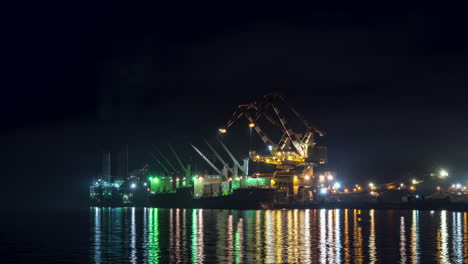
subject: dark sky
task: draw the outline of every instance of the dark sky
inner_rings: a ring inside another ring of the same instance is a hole
[[[115,4],[85,4],[72,6],[67,3],[42,3],[26,7],[14,7],[7,24],[5,53],[9,70],[2,83],[2,137],[5,143],[3,174],[9,193],[23,204],[56,206],[60,208],[85,206],[89,181],[100,172],[100,151],[104,148],[120,149],[126,143],[130,147],[130,169],[139,168],[149,160],[148,153],[151,143],[164,147],[169,141],[186,157],[193,155],[187,143],[202,144],[202,138],[214,139],[217,128],[227,121],[237,105],[272,91],[280,91],[309,120],[329,134],[319,141],[329,147],[329,169],[336,171],[343,182],[374,180],[382,182],[411,174],[419,175],[443,167],[448,169],[453,177],[468,183],[468,108],[464,91],[468,84],[468,41],[464,8],[456,6],[416,5],[385,6],[295,5],[284,2],[287,6],[262,3],[195,3],[147,6],[130,6]],[[234,128],[226,138],[238,154],[246,150],[245,121]]]

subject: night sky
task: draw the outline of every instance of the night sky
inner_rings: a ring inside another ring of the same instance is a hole
[[[419,175],[446,167],[454,179],[468,183],[468,108],[464,91],[468,85],[468,41],[464,8],[455,6],[396,6],[277,5],[234,2],[229,4],[193,2],[151,6],[129,6],[114,4],[84,4],[77,6],[56,3],[14,8],[5,33],[7,74],[2,83],[2,138],[4,142],[2,176],[7,197],[15,198],[19,205],[73,208],[87,205],[88,186],[101,169],[101,149],[119,150],[128,143],[130,154],[130,169],[140,168],[150,160],[148,152],[153,144],[166,149],[169,141],[186,159],[195,155],[188,143],[203,146],[203,137],[213,141],[217,131],[230,117],[236,106],[273,91],[281,92],[311,122],[327,132],[327,136],[319,139],[319,143],[328,146],[328,167],[345,183],[372,181],[384,182],[410,175]],[[245,155],[248,148],[247,121],[242,119],[224,138],[238,155]]]

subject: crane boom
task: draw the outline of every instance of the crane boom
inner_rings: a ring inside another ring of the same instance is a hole
[[[307,157],[305,152],[295,134],[292,130],[287,123],[285,119],[279,111],[277,107],[273,105],[272,105],[274,110],[278,117],[285,130],[291,141],[291,142],[297,151],[299,155],[303,157]]]
[[[229,166],[213,147],[209,144],[207,140],[205,140],[205,141],[208,146],[212,151],[214,154],[223,165],[225,167],[232,173],[234,173],[233,168],[232,170]]]
[[[173,153],[176,158],[176,159],[184,172],[186,169],[179,157],[176,152],[170,144],[168,144],[170,149]]]
[[[163,154],[159,149],[154,146],[153,147],[159,154],[167,164],[171,167],[174,172],[178,171],[177,170],[169,161]]]
[[[158,159],[157,160],[156,156],[151,153],[149,153],[152,157],[163,169],[168,175],[169,173],[169,172],[162,162]]]
[[[191,144],[191,145],[198,154],[212,167],[215,171],[221,175],[222,175],[222,172],[209,160],[206,156],[202,154],[202,152],[198,150],[195,146]]]
[[[229,150],[223,143],[219,138],[218,140],[219,142],[224,149],[232,160],[233,160],[234,164],[239,168],[245,173],[244,169],[242,167],[239,162],[238,162],[234,156]]]

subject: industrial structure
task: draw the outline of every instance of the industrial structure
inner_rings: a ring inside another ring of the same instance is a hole
[[[468,187],[458,183],[446,188],[442,186],[449,173],[445,170],[418,178],[403,178],[396,181],[378,185],[371,182],[363,185],[342,186],[336,179],[336,174],[329,172],[316,173],[316,167],[327,163],[327,147],[317,145],[316,136],[324,136],[325,132],[314,126],[307,120],[279,94],[269,94],[257,100],[239,105],[233,115],[220,130],[215,139],[205,140],[203,145],[188,144],[192,150],[191,154],[198,155],[210,169],[201,171],[199,164],[190,159],[185,160],[171,144],[157,147],[153,145],[149,155],[151,162],[139,169],[128,172],[128,147],[117,153],[117,163],[112,166],[111,152],[104,151],[102,155],[102,174],[90,187],[90,200],[92,205],[106,206],[149,205],[157,207],[183,207],[249,209],[287,207],[304,207],[329,206],[339,207],[392,206],[400,207],[409,206],[427,206],[426,197],[440,206],[445,206],[450,200],[456,202],[468,202]],[[244,117],[251,131],[255,130],[263,146],[244,150],[248,157],[238,158],[222,139],[226,133],[236,133],[234,125],[241,122]],[[112,167],[116,167],[116,174],[112,173]],[[258,171],[259,166],[268,170]],[[257,170],[252,172],[252,163]]]
[[[247,119],[249,127],[254,129],[269,151],[264,155],[255,150],[249,150],[249,157],[253,162],[271,164],[275,164],[277,169],[272,173],[257,173],[252,177],[259,178],[267,178],[271,179],[272,186],[276,187],[281,190],[288,190],[287,197],[298,197],[309,200],[314,198],[314,194],[318,186],[318,179],[314,174],[314,167],[326,163],[326,147],[322,146],[317,146],[315,140],[315,135],[324,136],[325,132],[312,125],[291,105],[280,94],[269,94],[260,99],[247,104],[239,105],[237,110],[233,113],[232,117],[223,128],[219,129],[219,133],[224,133],[243,117]],[[272,134],[263,129],[262,121],[271,124],[275,130],[280,132],[280,138],[275,141],[268,135]],[[290,121],[286,118],[287,115],[295,117],[300,123],[302,127],[298,128],[293,128]]]

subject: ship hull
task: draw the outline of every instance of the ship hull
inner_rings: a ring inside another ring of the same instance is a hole
[[[238,189],[229,195],[203,198],[195,198],[187,197],[187,195],[176,193],[163,193],[150,196],[150,203],[152,207],[165,208],[195,208],[218,209],[239,209],[243,210],[252,209],[273,209],[274,205],[274,190],[267,188],[244,188],[242,189]]]

